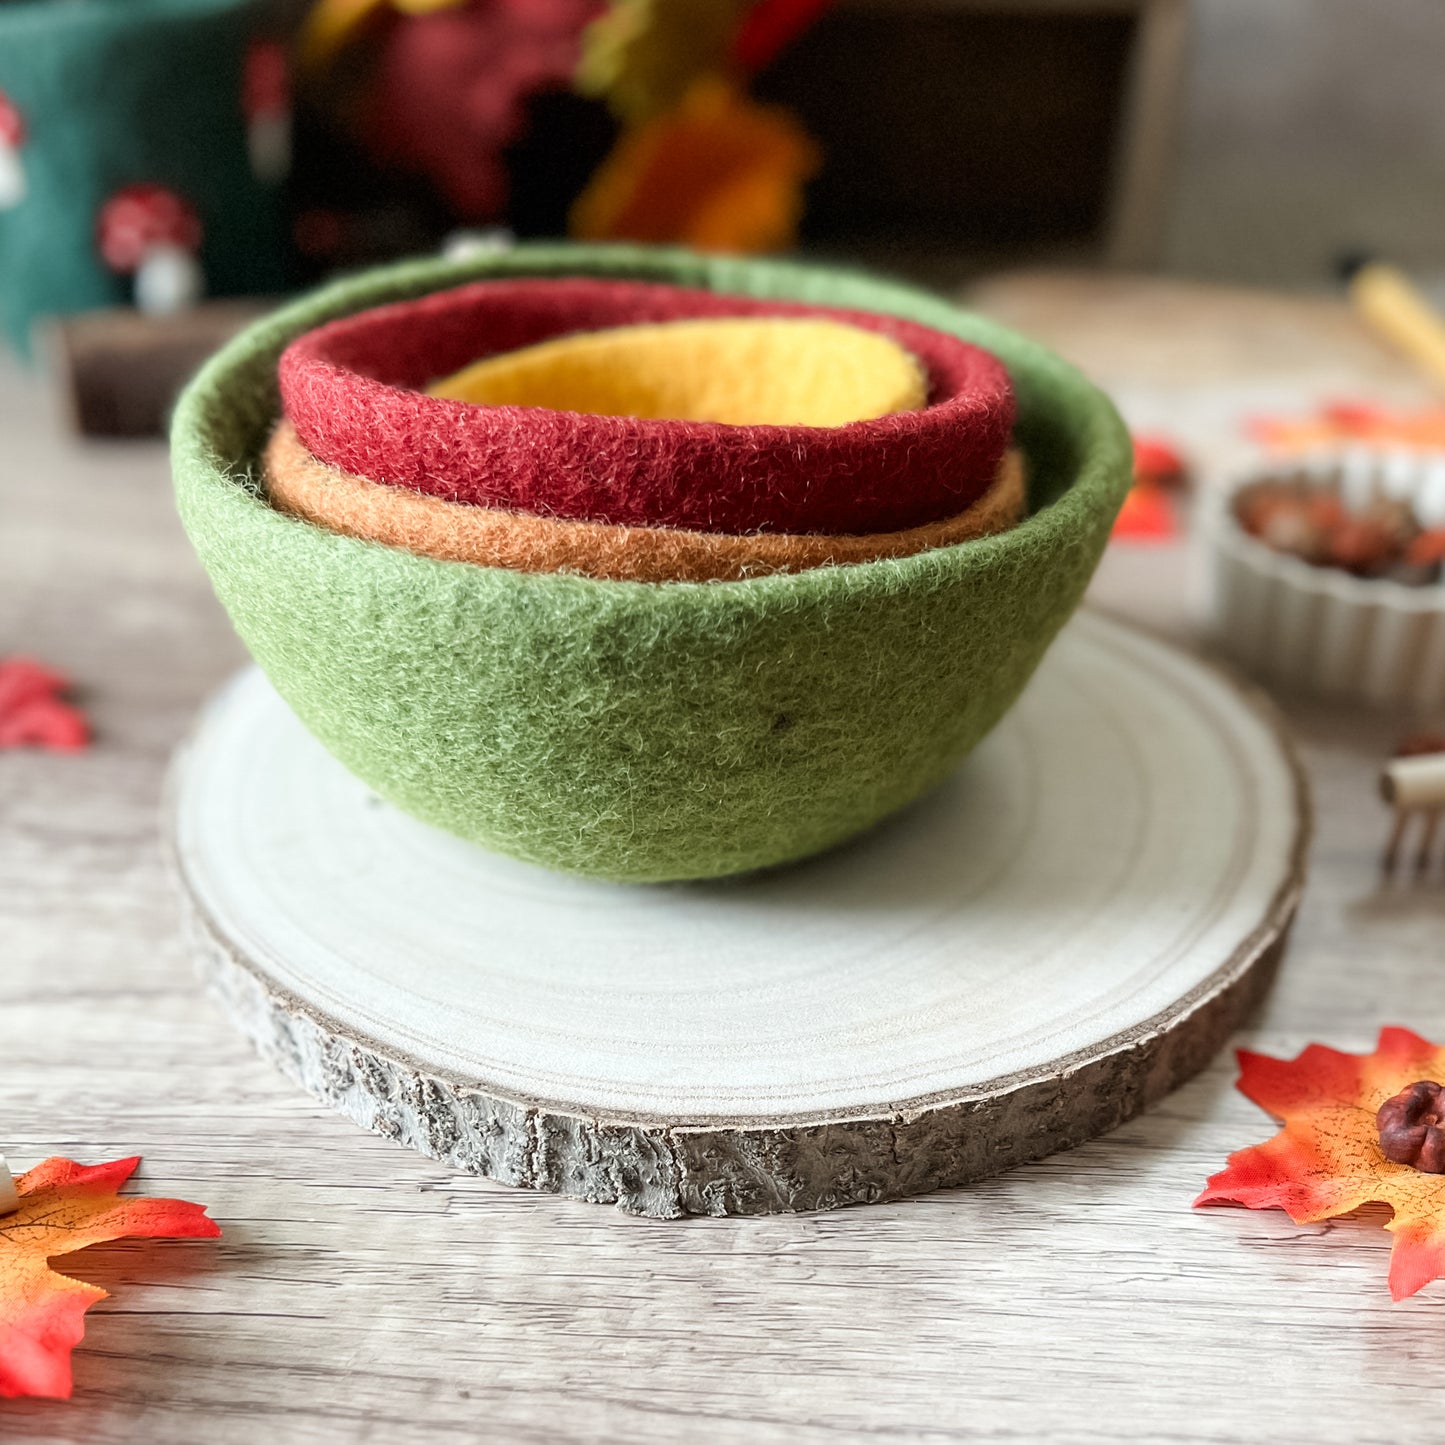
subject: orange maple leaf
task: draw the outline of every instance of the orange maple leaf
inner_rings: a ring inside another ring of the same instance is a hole
[[[83,1338],[85,1312],[108,1292],[51,1270],[46,1260],[99,1243],[127,1237],[217,1237],[222,1232],[201,1206],[176,1200],[136,1197],[120,1199],[117,1192],[141,1162],[135,1157],[90,1167],[61,1158],[50,1158],[16,1180],[19,1209],[0,1216],[0,1399],[28,1395],[68,1399],[72,1386],[70,1350]]]
[[[749,253],[782,249],[792,244],[803,207],[803,186],[819,165],[819,151],[784,107],[756,104],[720,76],[706,76],[696,82],[674,109],[625,131],[572,206],[570,232],[579,239],[682,243],[700,250]]]
[[[1312,1223],[1344,1214],[1371,1202],[1383,1202],[1394,1211],[1387,1228],[1395,1234],[1388,1280],[1393,1299],[1402,1300],[1445,1273],[1445,1175],[1422,1172],[1411,1165],[1392,1162],[1382,1151],[1376,1115],[1381,1104],[1420,1080],[1445,1082],[1445,1050],[1403,1028],[1384,1028],[1374,1054],[1356,1056],[1313,1043],[1291,1062],[1240,1050],[1238,1089],[1285,1124],[1271,1140],[1231,1155],[1225,1169],[1211,1177],[1195,1204],[1236,1203],[1252,1208],[1283,1208],[1296,1223]]]
[[[1293,452],[1358,443],[1381,447],[1401,447],[1428,450],[1445,449],[1445,408],[1432,406],[1417,410],[1393,410],[1367,402],[1344,401],[1328,404],[1305,416],[1256,416],[1245,427],[1260,442],[1278,451]]]
[[[1111,533],[1111,538],[1134,542],[1160,542],[1171,541],[1179,535],[1179,527],[1175,515],[1173,504],[1165,490],[1154,482],[1137,482],[1126,495]]]

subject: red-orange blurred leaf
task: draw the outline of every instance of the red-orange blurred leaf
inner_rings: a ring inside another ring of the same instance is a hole
[[[1169,489],[1184,489],[1188,482],[1188,466],[1181,452],[1169,439],[1157,435],[1137,434],[1133,437],[1134,473],[1136,482],[1147,482]]]
[[[802,209],[803,185],[819,164],[817,149],[784,108],[754,103],[723,80],[711,76],[695,84],[679,108],[626,132],[572,208],[572,234],[587,240],[623,239],[662,243],[681,243],[712,251],[753,252],[780,249],[792,243]]]
[[[1420,1080],[1445,1081],[1445,1050],[1402,1028],[1385,1028],[1372,1055],[1352,1055],[1313,1043],[1292,1062],[1241,1051],[1239,1089],[1286,1126],[1269,1141],[1231,1155],[1225,1169],[1211,1177],[1195,1204],[1236,1203],[1252,1208],[1282,1208],[1298,1223],[1314,1222],[1345,1214],[1369,1202],[1383,1202],[1394,1211],[1388,1227],[1395,1235],[1388,1282],[1393,1298],[1404,1299],[1445,1272],[1445,1177],[1391,1161],[1382,1151],[1376,1117],[1381,1104]]]
[[[833,0],[757,0],[743,19],[734,41],[732,54],[735,64],[748,73],[763,69],[796,39],[832,5]]]
[[[89,745],[89,730],[83,714],[59,695],[70,686],[66,678],[25,657],[0,659],[0,749],[36,747],[54,751],[78,751]]]
[[[1127,493],[1110,535],[1116,540],[1150,543],[1167,542],[1177,538],[1179,529],[1172,501],[1163,488],[1151,482],[1139,482]]]
[[[752,0],[608,0],[605,11],[584,32],[575,83],[582,94],[605,99],[612,112],[629,127],[636,127],[676,110],[695,83],[706,77],[724,78],[732,71],[729,58],[741,21]]]
[[[136,1157],[91,1167],[52,1157],[16,1180],[19,1208],[0,1217],[0,1399],[21,1396],[68,1398],[71,1392],[71,1351],[83,1336],[85,1311],[108,1293],[50,1269],[47,1259],[118,1238],[181,1237],[217,1237],[221,1231],[200,1206],[175,1200],[138,1197],[120,1198],[118,1192],[140,1162]]]
[[[1433,406],[1417,410],[1392,410],[1364,401],[1342,400],[1325,405],[1309,415],[1265,415],[1252,418],[1246,425],[1252,437],[1277,451],[1292,452],[1359,444],[1375,447],[1445,450],[1445,407]]]

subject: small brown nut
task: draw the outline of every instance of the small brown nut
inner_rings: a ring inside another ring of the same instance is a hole
[[[1339,524],[1329,537],[1328,560],[1333,565],[1358,574],[1367,575],[1383,569],[1391,560],[1396,550],[1393,539],[1388,530],[1377,522],[1365,517],[1351,516]]]
[[[1275,551],[1311,561],[1318,553],[1322,542],[1322,534],[1312,523],[1305,508],[1297,502],[1280,502],[1265,510],[1259,518],[1257,534],[1260,540]]]
[[[1376,1114],[1381,1148],[1387,1159],[1431,1174],[1445,1174],[1445,1109],[1445,1088],[1433,1081],[1423,1080],[1412,1084],[1382,1104]]]
[[[1421,529],[1410,501],[1377,494],[1362,510],[1361,515],[1378,524],[1389,533],[1397,548],[1402,549]]]
[[[1294,490],[1279,481],[1265,480],[1253,483],[1241,489],[1234,497],[1233,509],[1240,524],[1247,533],[1258,536],[1268,517],[1282,501],[1293,501]]]
[[[1304,503],[1311,522],[1322,534],[1331,532],[1347,519],[1348,513],[1341,498],[1337,493],[1327,490],[1312,490],[1307,495]]]
[[[1435,527],[1419,533],[1410,542],[1405,555],[1406,561],[1413,565],[1424,567],[1439,564],[1445,561],[1445,527]]]

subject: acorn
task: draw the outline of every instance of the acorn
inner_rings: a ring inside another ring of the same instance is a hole
[[[1382,1152],[1388,1160],[1431,1174],[1445,1174],[1445,1090],[1438,1082],[1423,1080],[1414,1083],[1383,1103],[1377,1112],[1377,1124]]]

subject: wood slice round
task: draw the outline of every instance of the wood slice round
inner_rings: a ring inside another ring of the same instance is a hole
[[[266,1054],[321,1099],[368,1127],[467,1171],[660,1216],[763,1213],[883,1200],[968,1182],[1112,1128],[1204,1065],[1265,986],[1299,896],[1308,823],[1302,778],[1270,715],[1205,665],[1121,625],[1084,613],[1065,630],[1018,706],[945,786],[867,837],[807,864],[718,883],[616,886],[557,875],[462,843],[387,806],[322,750],[255,670],[242,674],[211,703],[176,765],[169,813],[174,855],[198,956],[226,1009]]]

